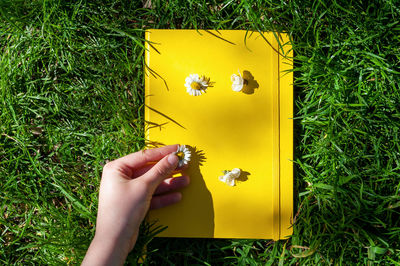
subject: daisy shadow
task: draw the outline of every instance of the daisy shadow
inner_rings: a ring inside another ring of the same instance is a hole
[[[187,145],[187,147],[191,153],[191,165],[203,166],[203,164],[206,160],[205,154],[203,150],[200,150],[196,147],[194,147]]]
[[[254,78],[250,71],[246,70],[244,70],[243,73],[243,79],[247,80],[243,87],[242,92],[246,94],[254,94],[255,90],[259,88],[259,84],[258,83]]]
[[[250,172],[244,171],[242,170],[239,177],[236,180],[240,182],[244,182],[248,180],[249,178],[247,177],[251,175],[251,173]]]
[[[204,75],[202,77],[205,81],[206,79],[206,81],[208,85],[208,87],[214,87],[214,86],[216,82],[212,81],[211,78]]]

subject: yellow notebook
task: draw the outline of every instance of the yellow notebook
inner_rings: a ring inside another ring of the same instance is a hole
[[[159,224],[169,227],[159,235],[168,237],[240,238],[263,239],[281,239],[290,236],[292,232],[291,225],[293,213],[293,171],[292,167],[293,141],[293,99],[292,74],[284,71],[292,68],[291,61],[281,55],[286,54],[291,58],[291,47],[287,36],[281,34],[279,44],[273,33],[248,32],[240,30],[223,30],[219,31],[197,30],[154,30],[147,31],[145,78],[145,106],[146,136],[150,143],[169,144],[184,144],[190,146],[192,153],[192,159],[186,172],[191,177],[191,184],[182,190],[183,200],[178,204],[150,212],[148,217],[150,221],[157,220]],[[209,77],[211,85],[204,94],[197,96],[188,95],[184,79],[191,74]],[[239,167],[242,173],[233,187],[218,180],[225,170],[231,170]],[[241,92],[232,91],[231,75],[239,72],[248,81]]]

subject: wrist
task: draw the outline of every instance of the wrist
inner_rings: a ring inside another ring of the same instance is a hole
[[[126,258],[131,249],[129,241],[126,237],[111,237],[108,235],[101,235],[96,232],[96,234],[91,243],[84,260],[81,265],[123,265]]]

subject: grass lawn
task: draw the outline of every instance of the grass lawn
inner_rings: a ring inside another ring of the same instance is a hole
[[[145,147],[143,108],[144,99],[143,46],[144,31],[148,28],[193,29],[238,29],[288,32],[293,40],[295,88],[295,219],[293,236],[286,241],[183,239],[153,239],[143,251],[143,247],[156,233],[145,224],[135,249],[127,259],[132,265],[146,252],[145,264],[209,265],[230,264],[250,265],[271,264],[400,264],[400,146],[399,142],[400,110],[400,1],[307,1],[291,0],[203,1],[153,0],[101,1],[0,0],[0,264],[79,264],[93,236],[100,176],[105,162]]]

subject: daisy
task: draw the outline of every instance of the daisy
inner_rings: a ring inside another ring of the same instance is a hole
[[[229,185],[230,186],[234,186],[236,185],[235,180],[239,177],[241,172],[239,168],[235,168],[231,170],[233,171],[224,171],[224,175],[219,177],[219,180]]]
[[[200,78],[198,74],[190,74],[185,80],[185,86],[187,90],[187,94],[188,93],[193,96],[198,96],[205,92],[206,92],[207,88],[209,87],[210,79],[203,76],[201,77]]]
[[[244,85],[246,85],[248,83],[247,80],[242,77],[240,71],[238,71],[239,75],[234,74],[231,76],[232,86],[233,91],[234,91],[238,92],[242,90]]]
[[[174,154],[179,158],[178,167],[182,167],[182,166],[187,164],[190,162],[191,158],[191,153],[188,148],[184,145],[178,145],[177,151]]]

